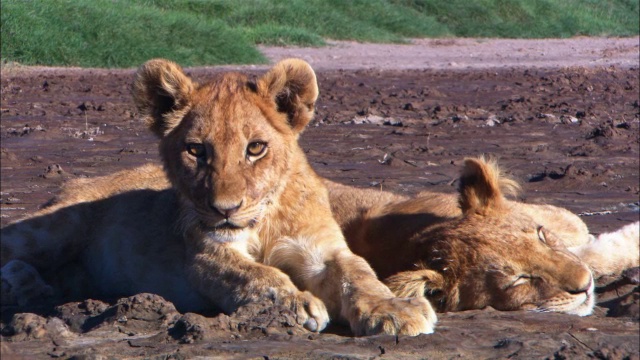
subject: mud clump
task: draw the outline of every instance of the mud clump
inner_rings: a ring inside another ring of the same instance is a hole
[[[216,317],[210,318],[194,313],[187,313],[178,318],[168,330],[168,335],[182,343],[190,343],[209,340],[221,336],[228,336],[235,339],[243,339],[262,338],[266,336],[275,337],[279,335],[299,335],[308,334],[308,331],[296,322],[294,313],[289,309],[278,306],[271,306],[267,304],[250,304],[239,309],[231,315],[220,314]]]

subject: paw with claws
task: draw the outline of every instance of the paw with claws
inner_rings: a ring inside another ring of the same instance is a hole
[[[16,305],[22,307],[42,300],[49,297],[53,296],[53,289],[45,283],[36,269],[29,264],[20,260],[11,260],[0,269],[0,276],[2,284],[1,291],[1,300],[3,304]]]
[[[359,310],[355,312],[351,318],[351,326],[357,336],[364,335],[391,334],[415,336],[421,334],[428,334],[433,333],[437,318],[435,312],[428,301],[424,298],[420,297],[414,297],[412,298],[394,298],[370,300],[362,305],[358,306]]]
[[[296,292],[281,296],[276,299],[276,303],[292,310],[296,315],[296,320],[298,324],[302,325],[308,330],[314,332],[320,332],[326,327],[329,322],[329,316],[325,304],[319,299],[307,291],[294,291]]]

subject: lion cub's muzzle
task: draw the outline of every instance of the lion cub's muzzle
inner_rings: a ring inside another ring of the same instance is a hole
[[[210,204],[211,209],[223,216],[227,221],[235,214],[238,212],[243,204],[244,200],[241,200],[240,202],[234,205],[218,204]]]
[[[583,272],[572,276],[574,281],[566,284],[563,289],[569,296],[566,303],[560,300],[555,311],[560,311],[575,315],[584,316],[591,314],[595,305],[595,282],[591,271],[586,266],[582,265],[585,268]]]
[[[209,210],[206,217],[214,221],[209,222],[215,230],[225,230],[227,231],[240,230],[254,227],[257,222],[258,212],[254,207],[247,205],[243,199],[237,202],[209,202]]]
[[[593,291],[594,286],[594,282],[593,275],[590,269],[586,265],[581,262],[577,262],[575,271],[565,274],[566,280],[563,287],[566,292],[572,295],[578,295],[582,293],[588,294]]]
[[[578,285],[570,288],[566,288],[565,291],[572,295],[578,295],[584,293],[588,295],[593,292],[594,284],[593,276],[589,273],[590,276],[584,281],[582,286]]]
[[[209,224],[211,227],[207,237],[211,240],[222,243],[242,241],[246,240],[257,221],[254,218],[251,210],[243,207],[244,201],[241,201],[233,206],[215,205],[209,205],[209,211],[206,217],[210,219]]]

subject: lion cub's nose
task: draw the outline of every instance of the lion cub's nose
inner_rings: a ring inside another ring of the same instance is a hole
[[[593,284],[593,278],[590,271],[586,271],[582,276],[576,276],[575,281],[571,286],[567,286],[566,292],[576,295],[574,294],[589,292]]]
[[[211,205],[212,208],[223,216],[227,219],[228,219],[234,214],[238,212],[243,203],[243,201],[239,201],[241,202],[236,205],[231,205],[215,204]]]

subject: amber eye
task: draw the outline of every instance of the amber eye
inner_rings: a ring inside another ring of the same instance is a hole
[[[195,157],[203,157],[205,154],[205,148],[203,144],[195,143],[190,143],[186,145],[186,149],[189,154]]]
[[[251,157],[257,157],[263,154],[264,154],[267,149],[267,144],[263,142],[255,141],[257,142],[251,142],[247,147],[247,155]]]

